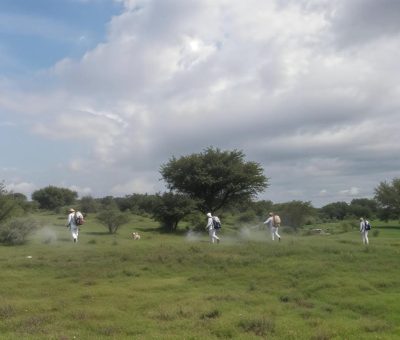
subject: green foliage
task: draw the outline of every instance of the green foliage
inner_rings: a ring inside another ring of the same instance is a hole
[[[99,211],[100,209],[100,204],[97,200],[90,196],[85,196],[80,199],[79,206],[80,211],[84,212],[85,213],[95,213]]]
[[[19,196],[15,196],[11,193],[8,193],[5,187],[4,182],[0,182],[0,224],[10,219],[11,217],[16,216],[23,214],[22,202],[21,204]]]
[[[0,243],[8,245],[20,245],[25,243],[28,237],[31,233],[37,229],[37,224],[34,220],[26,218],[15,218],[5,223],[0,225]]]
[[[292,228],[296,229],[305,224],[306,220],[316,214],[316,210],[311,204],[311,202],[307,202],[299,201],[294,200],[294,201],[274,205],[274,209],[276,214],[280,216],[282,221],[282,225],[294,227]]]
[[[101,209],[118,209],[118,206],[116,200],[113,196],[106,196],[102,198],[101,198],[98,200],[101,206]]]
[[[267,186],[267,179],[263,174],[263,168],[257,163],[244,161],[244,155],[242,151],[223,151],[209,147],[204,152],[197,154],[193,154],[179,158],[172,157],[167,164],[162,165],[160,172],[169,189],[188,195],[193,199],[198,201],[198,208],[204,212],[214,212],[235,202],[247,200],[254,197],[259,193],[265,190]]]
[[[121,211],[125,211],[129,210],[133,213],[144,215],[142,214],[151,214],[154,210],[154,208],[159,199],[156,195],[142,194],[131,194],[133,195],[128,195],[122,198],[116,198],[116,202],[118,206]]]
[[[189,227],[190,230],[203,232],[206,224],[207,220],[206,216],[202,213],[196,210],[190,214],[183,219],[188,223]]]
[[[269,200],[259,200],[261,201],[251,202],[251,203],[249,208],[253,210],[257,216],[261,218],[261,219],[265,218],[270,211],[273,210],[273,202]]]
[[[97,220],[105,226],[107,227],[109,233],[111,234],[115,234],[120,227],[125,224],[129,222],[129,217],[126,213],[120,212],[120,211],[116,209],[110,208],[111,209],[106,209],[97,214]]]
[[[66,188],[61,188],[53,186],[49,186],[36,191],[32,195],[32,199],[38,202],[41,209],[55,210],[56,209],[68,205],[72,205],[75,201],[77,197],[77,192],[71,190]]]
[[[249,210],[249,211],[243,213],[239,215],[237,220],[242,223],[251,222],[253,222],[257,220],[257,216],[255,212],[253,210]]]
[[[374,216],[376,216],[378,209],[377,201],[373,199],[362,198],[360,199],[354,199],[350,202],[349,209],[349,214],[353,216],[354,217],[363,217],[370,218]]]
[[[192,212],[195,206],[195,202],[186,195],[176,194],[169,192],[162,195],[158,194],[157,197],[158,199],[154,206],[152,215],[154,219],[162,223],[164,229],[169,232],[175,231],[177,229],[179,221]]]
[[[394,178],[391,183],[381,182],[375,190],[375,198],[381,211],[379,217],[385,220],[389,220],[391,218],[400,218],[400,178]]]
[[[37,203],[35,202],[29,202],[24,194],[20,193],[16,193],[10,192],[12,193],[8,193],[8,196],[13,199],[18,206],[25,212],[31,212],[36,210],[37,208]]]
[[[298,233],[284,236],[283,242],[272,242],[266,233],[260,231],[257,238],[243,240],[224,229],[220,235],[227,240],[218,246],[209,245],[206,232],[190,241],[181,235],[155,232],[157,223],[142,216],[132,216],[126,231],[111,235],[103,233],[104,227],[94,219],[88,220],[81,232],[78,245],[67,241],[68,231],[60,226],[65,217],[42,211],[34,216],[56,233],[58,239],[52,244],[43,244],[42,239],[32,238],[22,247],[0,247],[0,258],[2,262],[2,279],[0,283],[0,325],[1,339],[267,339],[397,339],[399,334],[398,322],[400,310],[397,296],[400,273],[397,269],[400,234],[399,224],[396,220],[386,224],[373,220],[373,227],[382,231],[378,238],[370,238],[370,247],[363,246],[359,231],[302,237]],[[140,231],[142,238],[138,243],[129,238],[130,231]],[[340,229],[340,222],[334,224]]]
[[[349,209],[349,205],[345,202],[333,202],[335,203],[331,203],[324,206],[320,209],[320,214],[321,212],[322,216],[331,220],[342,220],[348,215]]]

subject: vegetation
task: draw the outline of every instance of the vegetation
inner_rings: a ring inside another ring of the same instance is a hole
[[[385,220],[387,220],[390,218],[400,218],[400,178],[394,178],[390,184],[386,182],[381,182],[375,190],[375,198],[378,203],[380,207],[380,217]]]
[[[235,202],[244,201],[254,198],[267,187],[267,178],[264,176],[262,167],[258,163],[252,162],[245,162],[243,152],[235,150],[233,151],[222,151],[218,149],[208,148],[203,153],[184,156],[178,159],[172,157],[168,163],[162,166],[160,172],[167,185],[168,189],[185,194],[197,202],[199,210],[203,212],[214,212],[224,207],[227,207]]]
[[[38,202],[41,209],[55,210],[56,208],[60,208],[66,205],[72,205],[75,201],[77,197],[77,192],[71,190],[66,188],[60,188],[53,186],[49,186],[35,191],[32,194],[32,199]]]
[[[8,245],[19,245],[23,244],[27,241],[27,237],[34,231],[37,229],[37,225],[36,221],[31,219],[25,218],[15,218],[5,223],[0,224],[0,243]]]
[[[161,222],[163,229],[168,232],[172,232],[177,230],[178,224],[184,217],[192,213],[195,206],[194,201],[185,195],[179,194],[175,194],[171,192],[169,193],[165,193],[162,195],[157,195],[158,200],[152,210],[153,211],[152,215],[155,220]]]
[[[128,223],[129,219],[128,215],[125,213],[123,213],[116,209],[105,209],[100,212],[97,216],[97,220],[107,228],[109,233],[112,234],[116,233],[119,228],[124,224]]]
[[[315,213],[315,209],[312,207],[311,202],[291,201],[291,202],[280,204],[275,205],[274,212],[282,216],[282,225],[290,226],[296,229],[305,224],[307,219],[312,217]]]
[[[400,274],[396,270],[400,233],[399,221],[388,220],[389,216],[399,217],[396,206],[400,196],[395,179],[391,185],[381,183],[376,190],[376,199],[357,199],[350,202],[336,202],[316,210],[309,202],[295,201],[277,204],[270,201],[254,201],[251,194],[242,196],[243,200],[225,201],[220,210],[222,219],[221,244],[212,246],[204,229],[205,215],[193,210],[194,201],[178,192],[150,195],[133,194],[122,198],[107,197],[101,198],[84,197],[80,200],[68,201],[88,213],[78,244],[72,243],[65,227],[66,215],[56,213],[66,201],[57,201],[55,210],[36,211],[34,206],[24,195],[7,192],[3,182],[0,186],[0,254],[4,280],[0,280],[0,332],[2,339],[132,339],[210,339],[227,338],[250,339],[392,339],[400,337],[397,291]],[[282,215],[281,242],[272,242],[262,222],[270,210]],[[372,221],[369,247],[362,244],[358,228],[358,218],[361,214]],[[159,233],[159,221],[165,230],[188,229],[188,233]],[[141,232],[141,241],[133,241],[129,236],[132,231]],[[195,197],[206,208],[205,197]],[[386,222],[375,218],[384,214]],[[7,247],[3,245],[23,245],[18,247]]]
[[[330,235],[282,234],[282,242],[272,242],[265,230],[256,230],[246,233],[236,222],[237,216],[226,214],[220,245],[211,245],[205,232],[194,237],[157,232],[158,223],[146,217],[131,214],[129,224],[111,236],[92,214],[81,231],[79,243],[73,244],[65,227],[65,215],[41,211],[33,216],[45,229],[29,238],[29,243],[19,247],[0,247],[3,278],[0,282],[0,331],[2,339],[192,339],[393,339],[400,337],[399,321],[398,286],[400,274],[396,269],[400,237],[400,224],[393,221],[386,223],[372,220],[373,230],[379,230],[379,237],[370,236],[370,247],[363,246],[357,228],[343,232],[341,225],[344,221],[311,225],[300,229],[312,231],[315,227],[330,231]],[[141,241],[134,241],[128,237],[131,231],[141,232]],[[51,242],[45,242],[51,232],[54,237]]]

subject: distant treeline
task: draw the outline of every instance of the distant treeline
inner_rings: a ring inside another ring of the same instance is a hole
[[[96,198],[89,196],[78,198],[77,192],[64,188],[49,186],[36,191],[32,195],[32,201],[28,200],[26,196],[20,193],[8,192],[5,188],[4,182],[0,182],[0,224],[12,217],[22,216],[27,213],[39,210],[49,210],[64,214],[69,207],[74,207],[87,215],[107,211],[119,212],[127,214],[145,215],[159,221],[164,229],[171,232],[178,228],[178,223],[183,220],[191,221],[191,225],[197,225],[201,227],[204,223],[204,214],[207,212],[202,210],[198,200],[185,194],[169,192],[153,194],[133,194],[122,197],[107,196],[102,198]],[[266,218],[268,212],[273,211],[281,216],[284,225],[296,228],[304,225],[338,220],[353,219],[364,217],[371,219],[378,218],[382,220],[395,219],[399,218],[400,212],[400,179],[395,179],[390,183],[382,182],[375,190],[375,197],[371,199],[367,198],[353,199],[350,203],[344,202],[334,202],[319,208],[312,207],[311,202],[299,201],[292,201],[278,204],[268,200],[250,200],[234,201],[218,210],[219,215],[229,214],[236,216],[236,220],[240,222],[259,222]]]

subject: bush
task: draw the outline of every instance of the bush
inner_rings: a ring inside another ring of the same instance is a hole
[[[372,232],[372,236],[374,237],[378,237],[378,236],[380,232],[378,229],[374,229]]]
[[[237,220],[238,220],[238,222],[246,223],[255,221],[257,220],[257,216],[255,212],[253,210],[249,210],[245,212],[241,214],[240,214]]]
[[[27,241],[27,236],[37,229],[37,225],[36,221],[30,219],[24,218],[16,218],[11,220],[7,223],[0,225],[0,243],[8,245],[18,245],[23,244]]]
[[[190,214],[186,218],[185,216],[185,221],[187,221],[189,225],[189,229],[194,231],[198,231],[201,232],[205,230],[205,227],[207,223],[207,219],[204,214],[202,214],[198,212]]]
[[[129,222],[129,217],[127,213],[123,213],[121,212],[117,209],[105,209],[97,215],[97,220],[105,226],[106,226],[110,234],[115,234],[119,228],[121,226]]]

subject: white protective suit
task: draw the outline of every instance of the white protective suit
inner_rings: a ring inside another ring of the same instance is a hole
[[[214,227],[213,220],[211,213],[208,213],[207,215],[208,219],[206,227],[207,231],[208,230],[210,238],[210,241],[211,243],[215,243],[215,240],[218,244],[220,241],[220,240],[218,236],[216,235],[216,231]]]
[[[281,237],[278,233],[278,226],[277,228],[274,224],[274,221],[273,216],[269,216],[269,217],[264,223],[265,225],[266,223],[269,228],[271,233],[271,235],[273,242],[275,238],[275,234],[278,238],[280,242]]]
[[[79,226],[76,224],[75,219],[77,217],[81,217],[83,218],[82,214],[78,211],[74,212],[69,213],[67,222],[67,226],[70,228],[72,239],[73,237],[73,241],[75,244],[78,240],[79,230]]]
[[[368,221],[363,219],[360,219],[360,231],[362,238],[363,244],[364,244],[368,245],[369,243],[368,234],[368,230],[366,230],[365,226]]]

